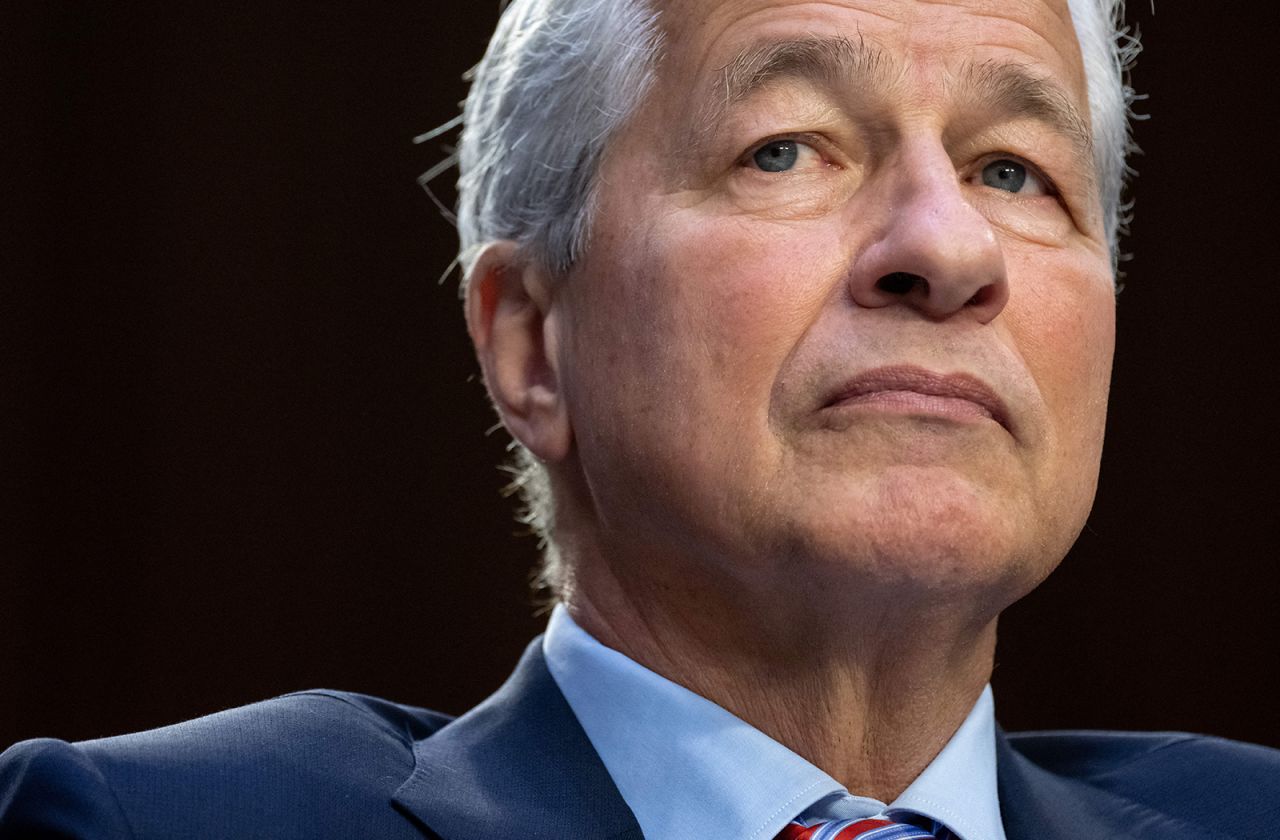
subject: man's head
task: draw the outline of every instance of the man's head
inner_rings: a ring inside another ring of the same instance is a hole
[[[805,585],[921,583],[950,592],[975,584],[1015,598],[1049,571],[1074,539],[1091,503],[1100,449],[1112,344],[1111,281],[1126,143],[1125,96],[1110,4],[1045,2],[822,2],[670,0],[658,5],[589,1],[514,3],[505,15],[467,104],[459,215],[470,294],[468,314],[491,392],[509,430],[529,450],[534,495],[554,484],[556,523],[544,497],[532,507],[565,556],[550,558],[550,583],[563,587],[577,558],[610,556],[614,575],[643,575],[656,585],[699,576],[708,588],[743,579],[773,591],[803,563]]]

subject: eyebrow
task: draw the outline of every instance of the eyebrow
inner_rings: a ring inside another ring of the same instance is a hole
[[[732,108],[780,79],[796,79],[838,89],[853,84],[882,96],[893,96],[904,87],[905,69],[895,57],[861,38],[834,37],[782,40],[753,45],[740,52],[716,72],[712,99],[700,117],[700,133],[708,139]],[[947,87],[959,93],[961,101],[1001,119],[1030,119],[1041,123],[1067,138],[1092,178],[1095,174],[1092,133],[1089,124],[1059,84],[1037,75],[1022,64],[994,61],[965,63],[960,72],[947,80]]]
[[[1026,67],[1015,63],[987,61],[981,63],[965,65],[960,76],[961,88],[973,103],[994,113],[1009,118],[1025,118],[1041,122],[1069,140],[1077,156],[1089,164],[1088,171],[1093,174],[1094,149],[1092,132],[1089,124],[1060,85],[1036,74]]]
[[[844,86],[855,80],[877,89],[890,89],[897,68],[886,53],[861,39],[856,42],[844,37],[794,39],[759,43],[742,50],[716,72],[708,105],[699,116],[699,132],[708,140],[731,109],[779,79],[807,80],[831,87]]]
[[[726,105],[736,104],[779,77],[800,78],[835,84],[843,84],[856,79],[875,87],[890,87],[898,69],[890,56],[878,47],[868,44],[861,38],[856,42],[844,37],[808,38],[767,42],[751,46],[735,55],[717,74],[717,85],[722,93],[721,102]]]

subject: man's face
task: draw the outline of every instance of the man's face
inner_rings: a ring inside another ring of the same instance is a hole
[[[585,256],[560,291],[567,337],[558,351],[580,467],[602,551],[621,575],[761,590],[819,590],[872,583],[908,591],[961,592],[984,586],[997,610],[1038,582],[1066,552],[1088,513],[1096,483],[1113,346],[1113,282],[1088,143],[1088,107],[1078,47],[1065,1],[1037,0],[930,2],[915,0],[673,0],[662,10],[667,42],[657,87],[606,156],[592,238]]]

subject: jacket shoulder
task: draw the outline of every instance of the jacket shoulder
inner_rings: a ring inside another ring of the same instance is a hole
[[[296,837],[357,836],[371,828],[395,837],[409,826],[389,805],[393,792],[414,770],[413,743],[451,720],[448,716],[363,695],[326,690],[293,694],[154,730],[74,744],[48,739],[19,743],[0,756],[0,838],[49,835],[78,837],[261,836]]]
[[[0,838],[74,837],[81,838],[130,838],[133,834],[107,781],[97,767],[76,747],[63,741],[46,738],[20,742],[0,755]]]
[[[1040,767],[1056,775],[1081,782],[1191,824],[1207,824],[1225,818],[1241,836],[1255,836],[1251,831],[1270,831],[1280,814],[1280,750],[1216,737],[1182,733],[1146,733],[1072,731],[1010,734],[1011,748]]]

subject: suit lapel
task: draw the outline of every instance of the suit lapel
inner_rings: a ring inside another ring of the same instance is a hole
[[[1055,775],[1033,763],[1014,749],[1002,729],[996,728],[998,785],[1001,813],[1007,840],[1077,840],[1081,838],[1118,838],[1126,836],[1115,813],[1116,804],[1109,802],[1094,789],[1073,780]]]
[[[398,808],[445,840],[491,840],[498,837],[543,838],[587,837],[614,840],[643,840],[639,827],[545,665],[539,637],[530,644],[512,676],[495,694],[461,717],[415,745],[415,770],[393,796]]]
[[[1007,840],[1184,840],[1228,840],[1224,836],[1200,826],[1191,826],[1145,805],[1081,780],[1056,774],[1035,763],[1019,752],[998,726],[996,732],[999,801]]]

